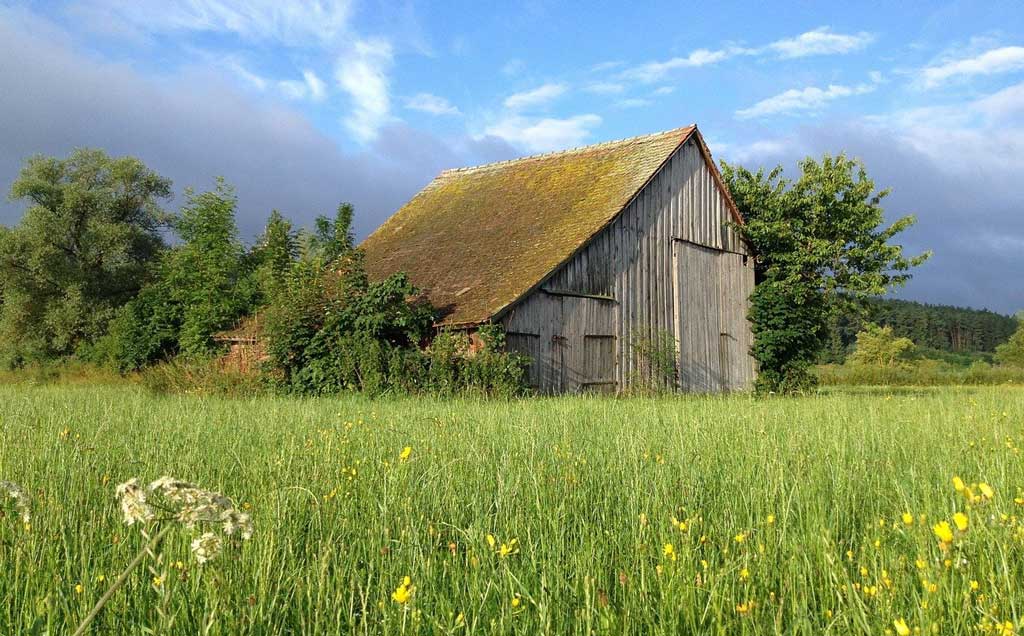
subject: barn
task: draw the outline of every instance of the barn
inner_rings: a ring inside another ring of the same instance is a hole
[[[441,173],[362,243],[367,271],[375,279],[404,270],[440,312],[438,327],[471,330],[486,322],[504,325],[508,348],[530,355],[529,382],[542,392],[619,391],[667,370],[666,381],[687,392],[744,391],[752,386],[756,368],[749,352],[753,337],[745,315],[754,282],[753,253],[732,225],[742,222],[696,125],[655,134]]]

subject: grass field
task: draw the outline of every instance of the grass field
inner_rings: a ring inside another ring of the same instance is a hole
[[[334,399],[155,397],[133,387],[0,386],[0,478],[22,484],[31,496],[31,523],[26,527],[8,505],[0,530],[0,634],[70,633],[143,545],[139,526],[124,525],[114,486],[136,475],[145,483],[167,474],[221,491],[252,516],[256,529],[251,541],[229,543],[214,560],[199,566],[188,548],[196,533],[177,526],[100,612],[90,634],[588,633],[747,634],[1020,633],[1024,627],[1024,507],[1015,502],[1024,487],[1024,389],[997,388],[836,392],[816,397],[759,401],[751,398],[545,399],[518,402]],[[954,476],[992,486],[991,500],[976,486],[972,503],[952,486]],[[932,527],[948,521],[953,536],[943,543]],[[960,532],[952,516],[963,511],[969,524]]]

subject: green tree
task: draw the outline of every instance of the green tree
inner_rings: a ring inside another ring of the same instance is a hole
[[[130,300],[152,277],[153,267],[165,245],[160,234],[169,219],[159,205],[171,195],[171,182],[147,168],[140,160],[130,157],[114,158],[99,150],[80,149],[63,159],[39,156],[29,159],[10,189],[11,199],[29,202],[29,207],[18,226],[0,229],[0,347],[8,364],[68,355],[92,345],[103,333],[120,306]]]
[[[1012,335],[1006,343],[1000,345],[996,348],[995,359],[999,364],[1010,366],[1015,366],[1024,368],[1024,321],[1022,321],[1016,332]]]
[[[262,233],[254,245],[249,255],[249,267],[253,272],[258,295],[255,304],[260,305],[264,304],[280,291],[285,282],[285,277],[298,255],[299,251],[298,241],[291,222],[283,217],[277,210],[273,210]]]
[[[814,384],[810,368],[827,343],[830,319],[843,300],[878,295],[909,280],[909,269],[927,259],[929,253],[908,259],[900,246],[889,241],[914,223],[914,217],[906,216],[883,228],[883,212],[880,203],[889,191],[876,191],[861,162],[844,156],[824,156],[820,162],[808,158],[800,163],[801,175],[795,182],[782,178],[782,167],[754,172],[722,162],[723,176],[745,222],[737,228],[756,250],[758,283],[751,298],[750,318],[755,338],[752,354],[759,364],[758,390],[765,391],[793,392]]]
[[[235,219],[237,200],[234,190],[219,177],[214,190],[197,194],[189,189],[185,195],[187,200],[173,226],[184,243],[170,254],[163,272],[164,281],[171,296],[182,308],[179,341],[181,351],[190,354],[207,354],[213,351],[213,334],[228,327],[250,310],[253,303],[253,288],[246,281],[248,273],[243,261],[244,248],[238,237]]]
[[[869,366],[894,367],[900,366],[906,362],[909,354],[914,350],[914,343],[909,338],[896,336],[890,326],[881,327],[873,323],[868,323],[856,336],[856,346],[854,352],[846,359],[849,363]]]

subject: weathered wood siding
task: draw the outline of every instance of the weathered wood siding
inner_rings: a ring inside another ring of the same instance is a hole
[[[676,339],[677,381],[683,390],[702,391],[742,390],[750,387],[755,373],[748,351],[752,339],[746,318],[747,298],[753,287],[753,261],[736,231],[727,225],[731,215],[694,138],[678,150],[639,194],[612,223],[550,277],[540,288],[515,306],[502,318],[512,347],[539,356],[531,370],[531,381],[544,391],[569,392],[589,388],[601,390],[621,388],[649,372],[649,365],[636,353],[641,342],[655,342],[667,335]],[[608,346],[612,346],[611,377],[607,378]]]

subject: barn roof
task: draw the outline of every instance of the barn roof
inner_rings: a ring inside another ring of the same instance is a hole
[[[606,226],[624,209],[684,141],[695,135],[708,163],[711,159],[695,125],[645,136],[480,166],[444,171],[363,242],[366,268],[371,278],[381,279],[397,271],[405,271],[433,305],[441,310],[440,324],[469,325],[487,321],[529,293]],[[740,219],[729,199],[735,218]]]

